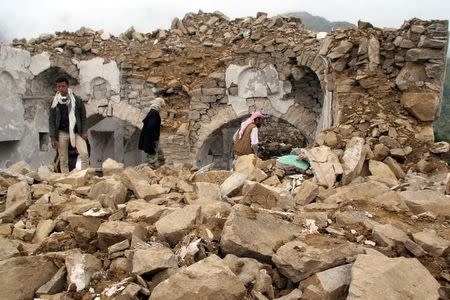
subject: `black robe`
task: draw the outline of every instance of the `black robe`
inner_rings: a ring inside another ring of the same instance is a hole
[[[151,109],[147,115],[143,120],[144,125],[143,125],[140,136],[139,141],[138,149],[143,151],[148,154],[152,155],[156,153],[155,141],[159,141],[160,133],[161,119],[158,111]]]

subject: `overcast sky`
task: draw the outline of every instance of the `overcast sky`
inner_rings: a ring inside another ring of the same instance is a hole
[[[186,12],[196,12],[200,9],[206,12],[221,11],[231,18],[250,16],[255,16],[257,11],[263,11],[273,15],[289,12],[306,11],[314,15],[322,16],[331,21],[345,21],[356,23],[358,19],[370,22],[378,27],[400,27],[404,20],[416,17],[424,19],[450,19],[450,1],[446,0],[298,0],[169,0],[162,1],[140,0],[1,0],[0,11],[0,35],[7,39],[18,37],[32,38],[42,33],[51,33],[64,30],[74,31],[83,26],[89,27],[95,30],[104,29],[116,35],[124,31],[131,26],[142,32],[150,32],[158,28],[168,28],[174,17],[183,17]]]

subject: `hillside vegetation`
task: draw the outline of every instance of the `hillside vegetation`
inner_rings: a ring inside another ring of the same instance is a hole
[[[287,13],[283,16],[291,16],[300,18],[308,29],[318,32],[329,32],[336,29],[340,28],[344,28],[355,27],[355,25],[349,22],[341,21],[332,22],[322,17],[318,16],[314,16],[307,12],[294,12],[290,13]]]

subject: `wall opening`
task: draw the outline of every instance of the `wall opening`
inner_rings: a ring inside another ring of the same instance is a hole
[[[260,153],[260,158],[267,159],[278,157],[282,155],[289,154],[293,148],[306,147],[307,140],[300,130],[283,119],[271,116],[267,116],[259,131]],[[231,169],[234,157],[233,152],[233,136],[239,128],[241,123],[246,118],[239,118],[225,124],[213,132],[204,142],[200,149],[197,161],[197,166],[204,166],[213,162],[216,169]]]
[[[49,133],[47,132],[39,132],[39,150],[42,152],[47,152],[49,149]]]
[[[69,85],[72,86],[77,85],[78,83],[77,79],[73,78],[66,72],[62,69],[58,67],[51,67],[41,73],[37,76],[31,80],[27,81],[27,89],[25,95],[26,97],[43,98],[53,97],[56,91],[56,84],[55,82],[57,78],[62,76],[66,77],[69,81]]]
[[[91,131],[91,139],[89,140],[91,147],[91,155],[90,159],[92,167],[97,167],[95,168],[101,167],[103,162],[108,158],[114,158],[115,154],[114,147],[114,132],[102,131]]]
[[[125,121],[114,117],[104,117],[98,114],[96,114],[87,118],[88,130],[88,138],[91,148],[90,162],[92,167],[99,168],[102,166],[103,161],[109,158],[119,162],[122,162],[126,165],[137,165],[143,162],[143,152],[138,149],[138,142],[140,133],[139,129]]]

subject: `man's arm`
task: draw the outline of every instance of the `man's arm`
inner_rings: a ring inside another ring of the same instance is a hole
[[[258,155],[258,145],[259,141],[258,136],[258,128],[256,127],[252,129],[250,137],[251,141],[251,147],[255,154]]]
[[[49,133],[51,141],[51,144],[53,149],[57,149],[59,145],[58,138],[56,132],[56,109],[54,108],[50,108],[49,117]]]
[[[234,132],[233,138],[233,142],[236,142],[238,138],[240,129],[239,127],[235,133]]]
[[[81,130],[81,137],[85,140],[87,140],[87,128],[86,119],[86,109],[84,104],[81,98],[77,96],[77,100],[79,103],[80,114]]]

